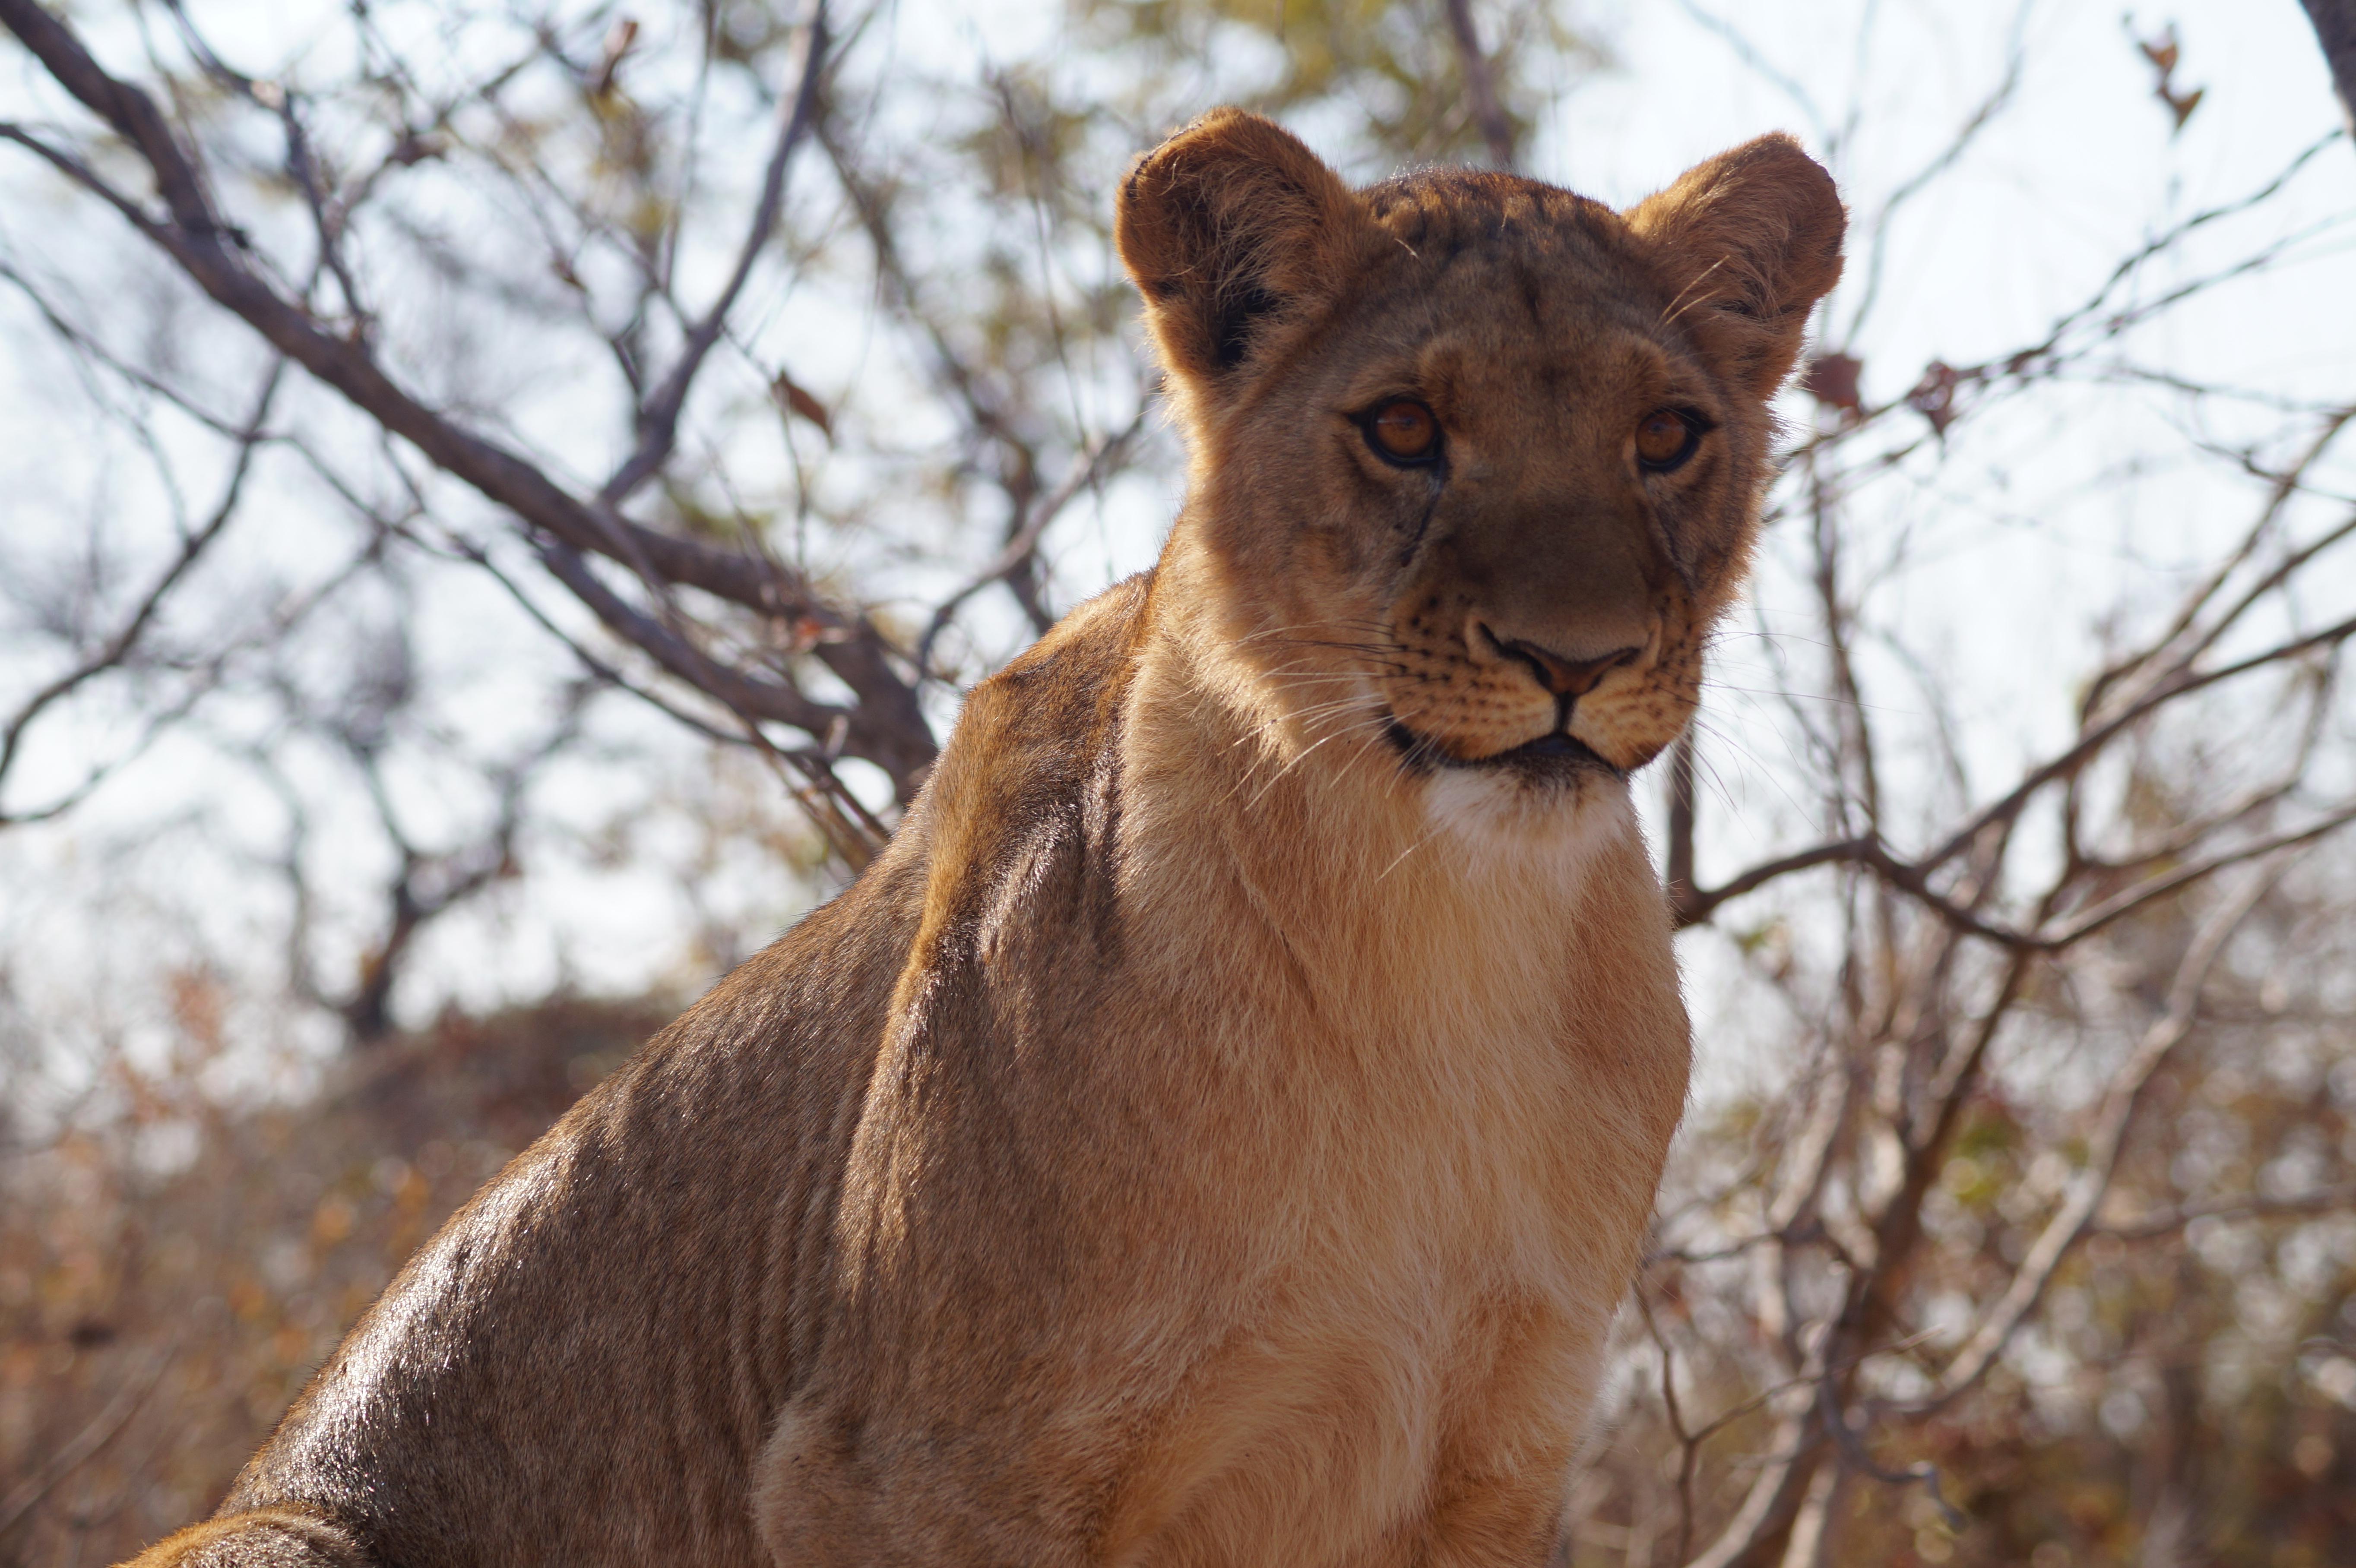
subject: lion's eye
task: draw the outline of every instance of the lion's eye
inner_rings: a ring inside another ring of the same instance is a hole
[[[1673,409],[1656,409],[1641,419],[1635,432],[1635,445],[1641,466],[1651,473],[1671,472],[1689,458],[1699,443],[1701,428],[1698,422]]]
[[[1406,464],[1427,464],[1437,455],[1440,441],[1440,428],[1431,410],[1418,400],[1400,399],[1379,406],[1365,421],[1365,428],[1369,443],[1380,455],[1392,462]]]

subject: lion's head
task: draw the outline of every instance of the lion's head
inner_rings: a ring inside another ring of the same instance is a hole
[[[1625,213],[1527,178],[1459,171],[1416,173],[1355,193],[1291,135],[1258,116],[1223,109],[1142,158],[1122,188],[1118,243],[1141,293],[1193,460],[1186,519],[1213,573],[1226,632],[1306,743],[1352,733],[1412,771],[1471,770],[1525,794],[1553,795],[1640,767],[1671,743],[1696,707],[1704,640],[1742,579],[1770,464],[1770,398],[1791,369],[1810,309],[1839,276],[1844,213],[1829,176],[1788,138],[1768,135],[1708,162]]]

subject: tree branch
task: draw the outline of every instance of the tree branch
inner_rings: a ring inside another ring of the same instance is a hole
[[[1471,116],[1482,135],[1494,166],[1502,171],[1514,172],[1517,166],[1515,133],[1511,118],[1505,112],[1497,92],[1493,61],[1483,50],[1472,14],[1470,0],[1446,0],[1446,13],[1463,77]]]
[[[391,432],[567,552],[606,555],[768,613],[809,610],[827,631],[812,650],[861,699],[852,710],[814,703],[787,688],[738,676],[704,690],[755,717],[800,724],[796,712],[845,720],[842,750],[874,762],[891,775],[904,799],[911,796],[937,750],[911,684],[893,670],[884,638],[864,617],[823,607],[821,597],[776,562],[718,549],[639,525],[576,499],[530,461],[428,409],[393,382],[362,344],[327,333],[252,270],[207,201],[197,171],[145,92],[105,75],[74,36],[32,0],[0,0],[0,16],[62,85],[122,133],[153,170],[172,215],[164,222],[107,185],[85,166],[14,126],[0,125],[0,134],[27,146],[113,206],[216,301]],[[600,587],[590,606],[621,635],[662,629]],[[689,670],[717,671],[708,657],[681,658],[682,641],[673,633],[657,645],[642,645],[673,673],[700,686]],[[577,591],[586,569],[560,577]]]
[[[122,624],[93,654],[31,695],[0,730],[0,791],[17,760],[26,731],[45,710],[92,679],[124,664],[161,611],[167,598],[225,530],[236,514],[269,411],[282,380],[285,360],[275,359],[265,376],[252,413],[237,435],[238,448],[220,501],[203,525],[183,537],[178,551]],[[0,807],[0,827],[25,820]],[[53,815],[46,807],[36,816]]]
[[[2356,134],[2356,0],[2301,0],[2318,36],[2345,121],[2351,134]]]
[[[1082,490],[1096,486],[1117,466],[1143,429],[1151,405],[1146,401],[1127,426],[1098,442],[1083,461],[1075,463],[1057,487],[1032,507],[1022,526],[991,562],[937,606],[918,645],[916,662],[921,670],[930,670],[933,645],[958,610],[977,592],[1021,570],[1035,557],[1042,534]]]
[[[2027,1253],[2006,1291],[1976,1331],[1953,1359],[1934,1392],[1919,1407],[1931,1409],[1953,1400],[1985,1374],[2043,1294],[2061,1261],[2085,1232],[2107,1189],[2133,1118],[2152,1076],[2192,1030],[2210,972],[2231,937],[2280,877],[2280,866],[2252,877],[2247,885],[2211,913],[2194,938],[2178,969],[2164,1014],[2148,1029],[2112,1081],[2087,1139],[2087,1159],[2070,1193]]]
[[[544,539],[534,546],[543,565],[609,628],[655,658],[664,669],[751,719],[784,722],[819,736],[852,721],[853,710],[808,699],[796,688],[777,683],[755,680],[714,661],[672,629],[626,603],[594,574],[582,553],[566,543]]]
[[[675,445],[679,417],[693,380],[709,352],[725,330],[727,319],[776,227],[782,209],[787,171],[816,115],[829,42],[824,0],[818,0],[803,35],[798,86],[789,99],[766,169],[760,199],[730,279],[701,320],[691,327],[676,363],[639,413],[640,444],[602,487],[599,497],[609,506],[619,504],[664,464]]]
[[[2356,1208],[2356,1184],[2342,1184],[2311,1192],[2283,1197],[2270,1197],[2254,1193],[2189,1204],[2112,1223],[2096,1222],[2088,1227],[2089,1232],[2131,1241],[2147,1240],[2174,1232],[2201,1219],[2244,1217],[2264,1218],[2330,1213]]]

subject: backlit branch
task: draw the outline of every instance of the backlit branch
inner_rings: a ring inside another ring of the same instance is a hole
[[[147,94],[104,73],[71,31],[31,0],[0,0],[0,17],[58,81],[115,130],[149,166],[166,207],[162,218],[111,186],[80,160],[16,126],[0,126],[0,135],[28,148],[107,203],[173,260],[207,294],[429,461],[511,513],[539,537],[543,559],[613,634],[645,649],[666,669],[753,720],[825,728],[842,719],[841,750],[883,766],[905,797],[922,777],[937,749],[909,680],[895,668],[895,652],[863,614],[836,607],[777,561],[663,533],[620,517],[601,502],[578,499],[530,460],[436,412],[396,384],[361,340],[328,334],[254,269],[244,243],[215,212],[197,167]],[[766,614],[809,620],[819,632],[810,651],[851,689],[859,702],[847,709],[811,701],[789,685],[739,674],[720,678],[718,662],[696,654],[677,629],[630,607],[587,570],[586,555],[601,555]],[[776,185],[807,113],[788,120],[771,165]],[[673,375],[682,396],[701,351],[684,357]],[[805,81],[823,64],[821,48],[805,50]],[[715,334],[736,286],[705,319]],[[775,219],[769,202],[756,237]]]
[[[184,534],[176,553],[114,631],[86,656],[27,697],[0,727],[0,800],[29,729],[45,712],[92,680],[130,665],[169,600],[223,533],[238,513],[256,452],[263,441],[268,417],[283,379],[284,359],[273,360],[248,418],[235,434],[236,451],[220,499],[201,525]],[[84,797],[108,771],[102,767],[60,798],[42,806],[12,811],[0,806],[0,827],[52,817]]]

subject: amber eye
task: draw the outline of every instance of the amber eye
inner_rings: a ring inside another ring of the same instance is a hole
[[[1650,472],[1665,473],[1682,464],[1700,443],[1700,424],[1676,411],[1665,408],[1653,411],[1641,420],[1635,432],[1635,445],[1641,465]]]
[[[1381,456],[1398,464],[1415,464],[1430,462],[1438,453],[1440,429],[1431,410],[1417,400],[1401,399],[1379,406],[1364,423],[1368,441]]]

